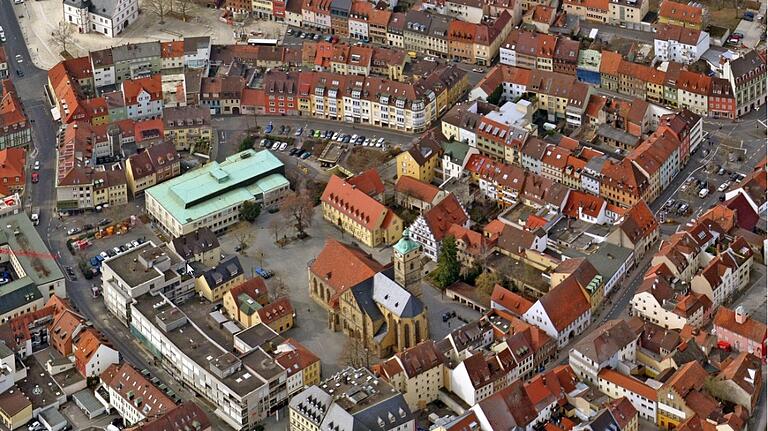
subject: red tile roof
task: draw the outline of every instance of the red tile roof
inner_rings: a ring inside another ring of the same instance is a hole
[[[315,354],[293,338],[288,338],[278,346],[280,352],[275,357],[275,361],[279,363],[286,370],[289,377],[300,370],[303,370],[314,364],[319,362],[320,360]]]
[[[156,74],[149,77],[123,81],[122,85],[122,89],[126,105],[134,104],[137,103],[137,98],[142,91],[148,93],[153,101],[162,100],[162,84],[160,74]]]
[[[636,378],[624,375],[611,369],[603,369],[598,373],[598,377],[605,380],[654,402],[657,400],[657,392],[652,388],[647,385]]]
[[[171,409],[175,408],[175,403],[162,391],[148,380],[137,370],[127,363],[121,365],[113,364],[100,376],[103,383],[114,391],[116,395],[122,398],[125,403],[129,403],[135,406],[139,399],[142,399],[141,410],[142,414],[147,417],[151,417],[168,413]]]
[[[591,306],[578,282],[576,274],[572,274],[538,300],[540,302],[552,323],[555,328],[558,332],[563,330],[582,316],[590,311]]]
[[[533,306],[533,303],[521,296],[505,288],[498,284],[496,284],[492,293],[491,301],[500,305],[505,308],[518,317],[521,316]]]
[[[210,421],[206,414],[198,405],[191,401],[187,401],[182,404],[172,408],[165,414],[156,419],[152,419],[137,426],[126,429],[126,431],[160,431],[199,430],[203,431],[210,429],[211,425]]]
[[[654,214],[644,201],[639,201],[625,213],[624,217],[620,223],[620,228],[635,245],[640,240],[650,235],[658,229],[659,225]]]
[[[691,5],[691,4],[678,3],[670,0],[665,0],[660,3],[658,16],[669,19],[698,25],[702,24],[703,18],[703,8]]]
[[[440,192],[439,188],[431,184],[423,182],[408,176],[402,176],[397,181],[395,185],[395,192],[402,193],[427,203],[432,203]]]
[[[590,217],[597,217],[606,205],[605,200],[601,197],[585,193],[578,191],[572,190],[569,194],[568,198],[564,207],[562,213],[569,217],[576,219],[580,218],[580,211]]]
[[[95,328],[88,328],[79,334],[77,340],[74,351],[75,355],[75,366],[82,376],[86,377],[93,377],[86,374],[86,368],[87,366],[102,344],[109,345],[108,341]]]
[[[369,196],[377,196],[385,192],[384,185],[378,172],[375,168],[372,168],[352,177],[347,180],[348,183],[356,187]]]
[[[718,310],[713,320],[713,326],[719,327],[753,341],[757,343],[765,343],[768,331],[765,323],[760,322],[748,316],[744,323],[736,323],[735,312],[727,307],[721,306]]]
[[[470,218],[454,194],[450,194],[428,211],[422,214],[433,235],[437,241],[441,241],[444,237],[452,224],[464,225]]]
[[[343,292],[372,277],[378,272],[384,269],[384,267],[361,249],[352,245],[345,244],[335,240],[327,239],[323,249],[311,265],[309,270],[333,289],[335,293],[331,300],[332,304]]]
[[[294,314],[294,309],[290,301],[286,297],[282,297],[264,306],[257,311],[259,315],[261,322],[268,325],[284,317]]]
[[[325,189],[321,198],[322,202],[334,208],[347,216],[366,229],[372,230],[386,227],[389,220],[393,218],[393,212],[381,203],[346,181],[334,175],[330,179]]]
[[[259,277],[255,277],[245,281],[238,285],[233,287],[224,294],[227,295],[231,295],[237,303],[237,299],[240,295],[244,294],[262,305],[266,305],[268,302],[268,289],[263,278]]]
[[[17,147],[13,148],[7,148],[0,151],[0,180],[5,187],[23,187],[25,183],[25,172],[26,150],[27,149]]]

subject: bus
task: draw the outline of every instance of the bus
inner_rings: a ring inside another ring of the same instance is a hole
[[[249,38],[247,41],[248,45],[257,46],[277,46],[279,40],[275,39],[269,39],[253,38]]]

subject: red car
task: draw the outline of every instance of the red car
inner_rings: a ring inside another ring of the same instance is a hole
[[[32,182],[33,183],[38,183],[39,181],[39,173],[37,172],[33,172],[31,176]]]

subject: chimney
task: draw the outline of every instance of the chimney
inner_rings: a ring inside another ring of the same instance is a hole
[[[748,317],[748,315],[746,311],[743,306],[738,306],[735,311],[735,317],[736,323],[741,324],[745,323],[745,322]]]

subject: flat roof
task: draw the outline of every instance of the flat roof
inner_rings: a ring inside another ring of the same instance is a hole
[[[41,412],[40,415],[44,421],[46,423],[52,428],[58,428],[62,427],[68,423],[65,417],[60,413],[58,409],[54,408],[50,408]]]
[[[165,274],[155,267],[145,269],[138,257],[145,252],[164,253],[171,259],[171,266],[178,264],[180,260],[175,253],[168,246],[164,244],[156,246],[150,241],[133,248],[126,252],[105,260],[104,265],[107,265],[111,269],[131,287],[135,287]]]
[[[255,348],[260,346],[267,342],[279,337],[277,333],[265,324],[259,323],[234,335],[251,348]]]
[[[28,282],[25,278],[29,278],[37,286],[53,282],[65,278],[55,261],[54,257],[49,250],[25,213],[5,216],[0,223],[0,245],[7,245],[14,253],[16,258],[28,276],[12,281],[9,285],[17,283],[24,284]]]
[[[90,389],[84,389],[72,395],[72,396],[77,402],[81,407],[88,411],[89,414],[93,414],[99,411],[105,409],[102,403],[97,400],[93,393]]]
[[[33,404],[33,410],[45,407],[65,398],[65,394],[59,386],[51,377],[33,355],[23,362],[28,367],[27,372],[27,377],[16,383]]]
[[[163,332],[170,342],[174,345],[201,368],[206,370],[215,376],[209,364],[229,352],[214,342],[189,319],[186,323],[171,331]],[[244,396],[256,390],[266,384],[261,378],[254,376],[247,370],[242,368],[223,379],[217,377],[222,383],[240,396]],[[141,295],[132,306],[141,314],[154,323],[155,316],[172,308],[179,309],[174,305],[168,302],[158,307],[158,297],[153,297],[149,295]],[[178,313],[184,313],[180,309]],[[162,331],[156,324],[155,326]]]
[[[267,150],[259,151],[247,150],[228,157],[221,164],[214,161],[180,176],[147,189],[146,193],[151,196],[180,224],[185,224],[252,198],[289,183],[283,175],[283,163]]]

